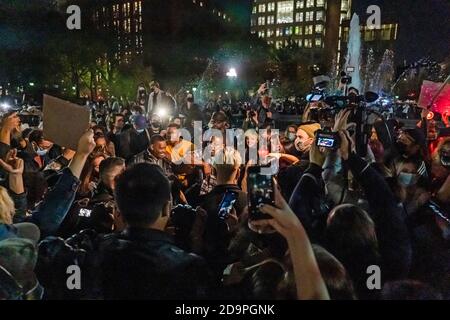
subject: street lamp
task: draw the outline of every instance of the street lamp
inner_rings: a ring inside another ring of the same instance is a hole
[[[237,72],[235,68],[230,68],[228,72],[226,74],[227,77],[232,78],[237,78],[238,74],[237,76]]]
[[[196,92],[197,90],[197,88],[195,86],[192,90],[194,91],[192,92]]]

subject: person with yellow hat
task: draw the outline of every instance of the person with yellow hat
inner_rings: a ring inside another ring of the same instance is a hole
[[[321,127],[319,123],[307,123],[299,126],[297,130],[296,139],[294,143],[296,149],[304,155],[309,153],[309,152],[314,141],[316,131],[321,129]]]

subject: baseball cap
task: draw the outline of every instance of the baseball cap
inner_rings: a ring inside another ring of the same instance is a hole
[[[131,121],[134,126],[135,124],[136,129],[139,130],[143,130],[148,128],[148,125],[146,117],[142,115],[136,115],[132,117]]]

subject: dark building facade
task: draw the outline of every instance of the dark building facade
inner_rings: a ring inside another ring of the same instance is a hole
[[[239,27],[235,25],[232,17],[226,11],[218,0],[108,0],[89,1],[79,0],[84,15],[92,19],[99,30],[115,36],[111,37],[111,46],[115,46],[115,58],[122,64],[126,64],[138,59],[143,62],[144,66],[151,66],[157,77],[167,75],[175,76],[183,74],[185,67],[197,66],[201,70],[212,52],[219,47],[221,41],[237,34]]]

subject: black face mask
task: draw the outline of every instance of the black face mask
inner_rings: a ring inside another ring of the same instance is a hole
[[[159,122],[153,122],[151,123],[152,127],[156,128],[160,128],[161,127],[161,123]]]
[[[189,99],[188,97],[187,102],[192,103],[194,102],[194,99],[190,98]]]

